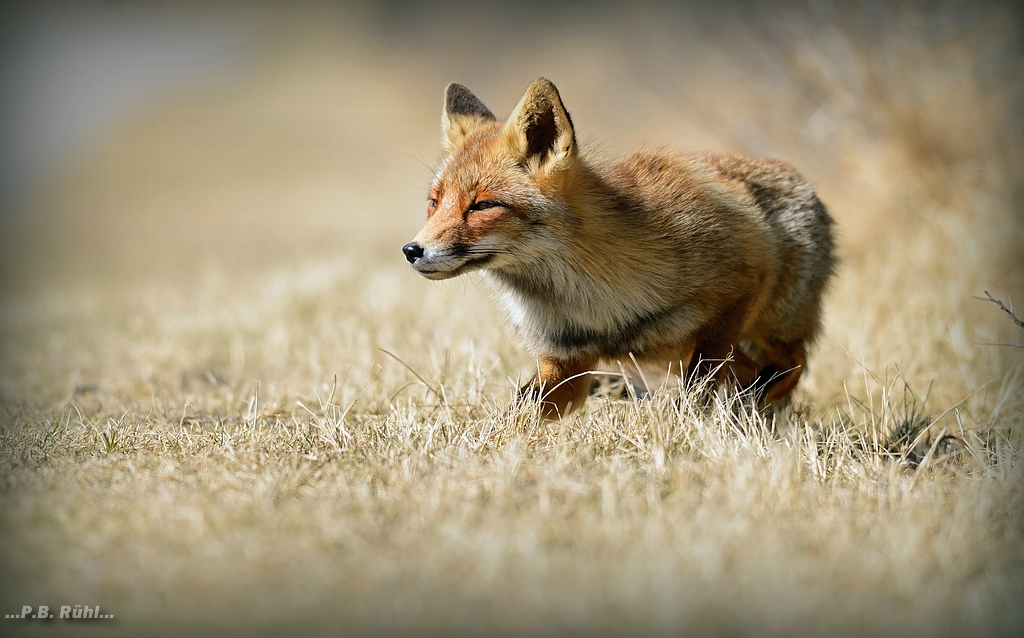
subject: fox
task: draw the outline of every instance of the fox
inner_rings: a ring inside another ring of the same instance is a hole
[[[545,419],[560,419],[585,404],[597,364],[613,362],[663,366],[689,379],[708,378],[713,389],[731,382],[750,392],[761,408],[789,399],[806,367],[808,350],[822,330],[822,298],[837,265],[833,234],[834,221],[810,184],[791,166],[783,161],[709,152],[684,153],[643,147],[616,161],[595,160],[577,141],[573,122],[553,82],[539,77],[528,88],[507,119],[501,122],[467,87],[453,82],[445,90],[441,121],[442,159],[428,191],[425,226],[402,250],[413,270],[429,280],[443,280],[478,271],[497,295],[517,335],[537,361],[536,374],[518,391],[537,402]]]

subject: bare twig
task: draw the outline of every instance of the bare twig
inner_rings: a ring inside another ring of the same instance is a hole
[[[1007,313],[1018,327],[1024,328],[1024,321],[1017,317],[1013,309],[1012,302],[1012,298],[1008,298],[1008,306],[1003,304],[1000,300],[993,297],[988,291],[984,291],[986,297],[975,297],[975,299],[982,300],[986,300],[996,304],[1002,310]],[[982,344],[985,345],[998,345],[1011,347],[1024,348],[1024,344],[1020,343],[1006,343],[1002,344]]]
[[[987,298],[977,297],[974,298],[981,300],[987,300],[995,303],[998,307],[1011,316],[1012,320],[1020,327],[1024,330],[1024,321],[1023,321],[1015,315],[1012,305],[1012,299],[1008,297],[1009,308],[999,300],[993,297],[988,291],[984,291]]]

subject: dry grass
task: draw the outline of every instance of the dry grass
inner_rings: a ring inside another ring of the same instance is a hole
[[[3,620],[2,633],[178,634],[190,628],[240,634],[433,633],[1017,635],[1024,626],[1024,361],[1020,349],[982,344],[1021,341],[1020,329],[981,293],[1023,299],[1022,239],[1021,50],[1015,12],[997,5],[916,10],[868,3],[853,13],[762,15],[748,5],[730,20],[708,10],[641,9],[581,19],[576,28],[534,30],[528,51],[430,46],[476,27],[471,17],[456,25],[418,22],[428,14],[343,14],[316,8],[255,24],[272,44],[239,81],[160,104],[107,137],[49,189],[31,216],[5,232],[0,384],[0,603],[6,615],[26,604],[100,605],[118,618],[102,627]],[[614,154],[639,141],[773,155],[791,160],[815,182],[840,223],[843,267],[828,300],[826,331],[792,409],[772,424],[737,401],[701,407],[675,386],[640,400],[592,399],[586,411],[560,424],[540,423],[531,405],[509,406],[517,380],[531,365],[474,279],[430,285],[405,267],[398,248],[418,229],[444,83],[464,81],[498,112],[508,111],[531,78],[543,74],[557,82],[577,125]],[[385,40],[381,23],[404,36]]]

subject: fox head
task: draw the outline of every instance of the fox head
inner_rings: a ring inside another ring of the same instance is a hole
[[[499,122],[489,109],[463,85],[453,83],[446,88],[442,116],[442,144],[444,157],[429,191],[426,224],[413,241],[402,247],[406,258],[415,270],[428,279],[445,279],[478,269],[514,269],[559,248],[561,231],[571,223],[562,192],[577,165],[577,146],[572,123],[555,86],[543,77],[532,83],[506,122]]]

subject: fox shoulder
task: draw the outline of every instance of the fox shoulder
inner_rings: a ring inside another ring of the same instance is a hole
[[[628,194],[633,199],[656,220],[660,218],[675,225],[686,222],[716,226],[742,220],[744,225],[761,226],[757,202],[743,182],[725,174],[703,154],[684,154],[658,150],[643,149],[633,153],[611,167],[608,176],[615,189]],[[722,211],[732,211],[735,215],[722,216]]]

